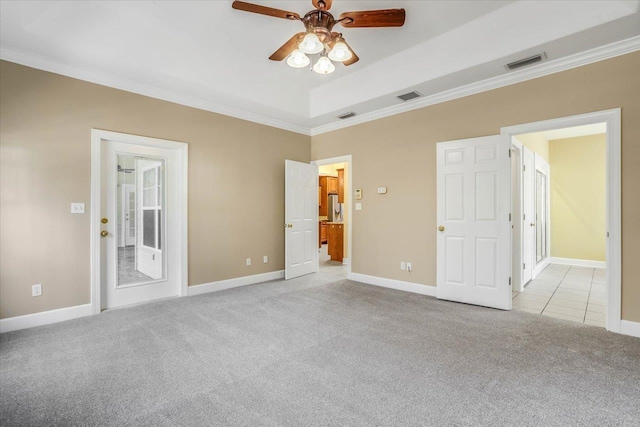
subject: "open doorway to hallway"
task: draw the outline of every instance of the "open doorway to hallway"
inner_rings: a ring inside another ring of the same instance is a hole
[[[318,166],[319,177],[318,182],[318,230],[319,272],[329,273],[347,277],[349,268],[350,238],[351,199],[350,194],[350,155],[340,158],[320,160],[312,162]]]
[[[513,223],[513,309],[530,312],[606,328],[607,298],[606,269],[607,265],[607,136],[606,122],[516,135],[512,139],[512,210],[516,219]]]

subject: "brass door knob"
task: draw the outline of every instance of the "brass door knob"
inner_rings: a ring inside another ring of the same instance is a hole
[[[106,218],[102,218],[101,221],[101,223],[106,224],[108,223],[108,219]]]
[[[445,227],[443,226],[439,226],[438,229],[441,233],[442,232],[445,230]]]
[[[108,231],[104,230],[102,230],[100,234],[102,238],[103,237],[109,236],[107,235],[109,234]]]

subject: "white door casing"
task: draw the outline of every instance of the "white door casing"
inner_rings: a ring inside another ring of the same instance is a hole
[[[316,272],[318,267],[318,252],[317,248],[318,236],[318,208],[317,204],[318,172],[318,167],[314,165],[287,160],[285,160],[285,280]]]
[[[522,188],[523,208],[522,228],[523,234],[522,244],[523,278],[523,285],[526,285],[533,277],[533,272],[535,265],[535,233],[534,182],[535,174],[534,153],[526,147],[523,147],[523,184]]]
[[[187,149],[186,144],[97,130],[92,130],[92,166],[99,170],[99,176],[92,174],[92,232],[99,240],[92,236],[92,312],[97,313],[103,309],[129,305],[172,296],[186,295],[187,278],[186,269],[187,264],[186,215],[186,188]],[[166,163],[167,187],[165,191],[167,210],[166,214],[167,232],[162,244],[166,248],[166,274],[163,279],[117,286],[117,199],[117,154],[163,159]],[[99,238],[100,230],[110,233],[105,237]],[[105,218],[109,221],[102,225],[100,218]]]
[[[437,298],[507,310],[511,310],[511,224],[510,220],[511,190],[509,153],[510,149],[510,139],[499,135],[447,142],[437,143],[437,210],[438,226],[444,227],[437,232]]]

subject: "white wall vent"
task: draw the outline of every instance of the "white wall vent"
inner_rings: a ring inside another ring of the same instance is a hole
[[[398,96],[396,97],[398,98],[405,102],[416,98],[421,97],[421,95],[420,93],[416,91],[412,91]]]
[[[505,68],[509,70],[513,70],[535,64],[543,61],[547,58],[545,52],[541,52],[541,53],[509,63],[505,65]]]
[[[357,114],[354,112],[348,112],[341,115],[337,116],[338,118],[343,120],[346,119],[350,118],[355,116]]]

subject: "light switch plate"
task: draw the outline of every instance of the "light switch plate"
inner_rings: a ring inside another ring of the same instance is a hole
[[[377,193],[380,194],[386,194],[387,192],[387,188],[385,187],[378,187],[377,189]]]
[[[355,199],[358,200],[362,199],[362,189],[355,189]]]
[[[71,213],[78,214],[84,214],[85,212],[85,204],[83,203],[71,203]]]
[[[360,203],[356,203],[355,206],[355,210],[358,211],[362,210],[362,204]]]

